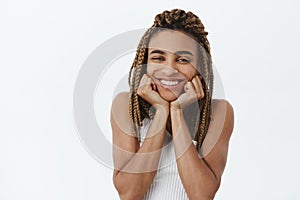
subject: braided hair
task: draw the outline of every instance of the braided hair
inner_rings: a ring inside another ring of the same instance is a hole
[[[186,120],[192,133],[194,138],[197,142],[196,150],[200,153],[200,149],[206,135],[210,121],[212,93],[213,89],[213,79],[214,79],[212,67],[212,61],[210,51],[210,45],[206,37],[208,34],[205,30],[205,28],[200,19],[193,13],[178,9],[174,9],[170,11],[165,11],[160,14],[156,15],[153,25],[146,31],[142,37],[138,46],[134,60],[129,73],[128,81],[130,89],[129,102],[129,113],[132,123],[132,129],[135,136],[137,137],[139,142],[141,141],[140,128],[143,125],[142,122],[144,118],[153,118],[155,111],[148,102],[138,96],[137,91],[141,78],[146,72],[146,68],[148,49],[147,49],[151,36],[155,33],[164,29],[180,30],[180,31],[185,33],[192,37],[198,44],[199,59],[198,70],[203,78],[201,81],[205,95],[204,97],[196,102],[198,109],[191,108],[188,112],[188,116],[190,120]]]

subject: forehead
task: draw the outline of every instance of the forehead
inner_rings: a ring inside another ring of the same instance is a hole
[[[164,30],[154,34],[151,38],[148,47],[151,49],[161,49],[167,51],[169,51],[173,53],[179,51],[186,51],[197,52],[197,42],[191,37],[179,31],[171,30]]]

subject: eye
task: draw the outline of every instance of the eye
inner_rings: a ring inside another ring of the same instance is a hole
[[[186,63],[190,63],[190,60],[187,58],[179,58],[176,60],[180,63],[184,63],[182,64]]]
[[[151,61],[152,60],[157,62],[164,61],[164,57],[160,56],[154,56],[156,57],[151,57]]]

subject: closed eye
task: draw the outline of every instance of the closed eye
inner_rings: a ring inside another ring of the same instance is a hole
[[[156,61],[164,61],[165,60],[164,57],[158,56],[160,57],[151,57],[151,60]]]

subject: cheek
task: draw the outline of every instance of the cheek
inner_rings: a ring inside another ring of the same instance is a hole
[[[147,70],[146,70],[148,75],[153,75],[154,72],[159,70],[161,67],[156,65],[150,64],[147,65]]]
[[[153,73],[153,69],[151,67],[147,66],[146,70],[147,68],[146,72],[148,75],[152,75]]]
[[[190,79],[191,81],[193,77],[197,74],[197,70],[194,68],[190,68],[188,69],[184,69],[180,70],[180,74],[181,72],[185,77],[186,79],[190,81]]]

